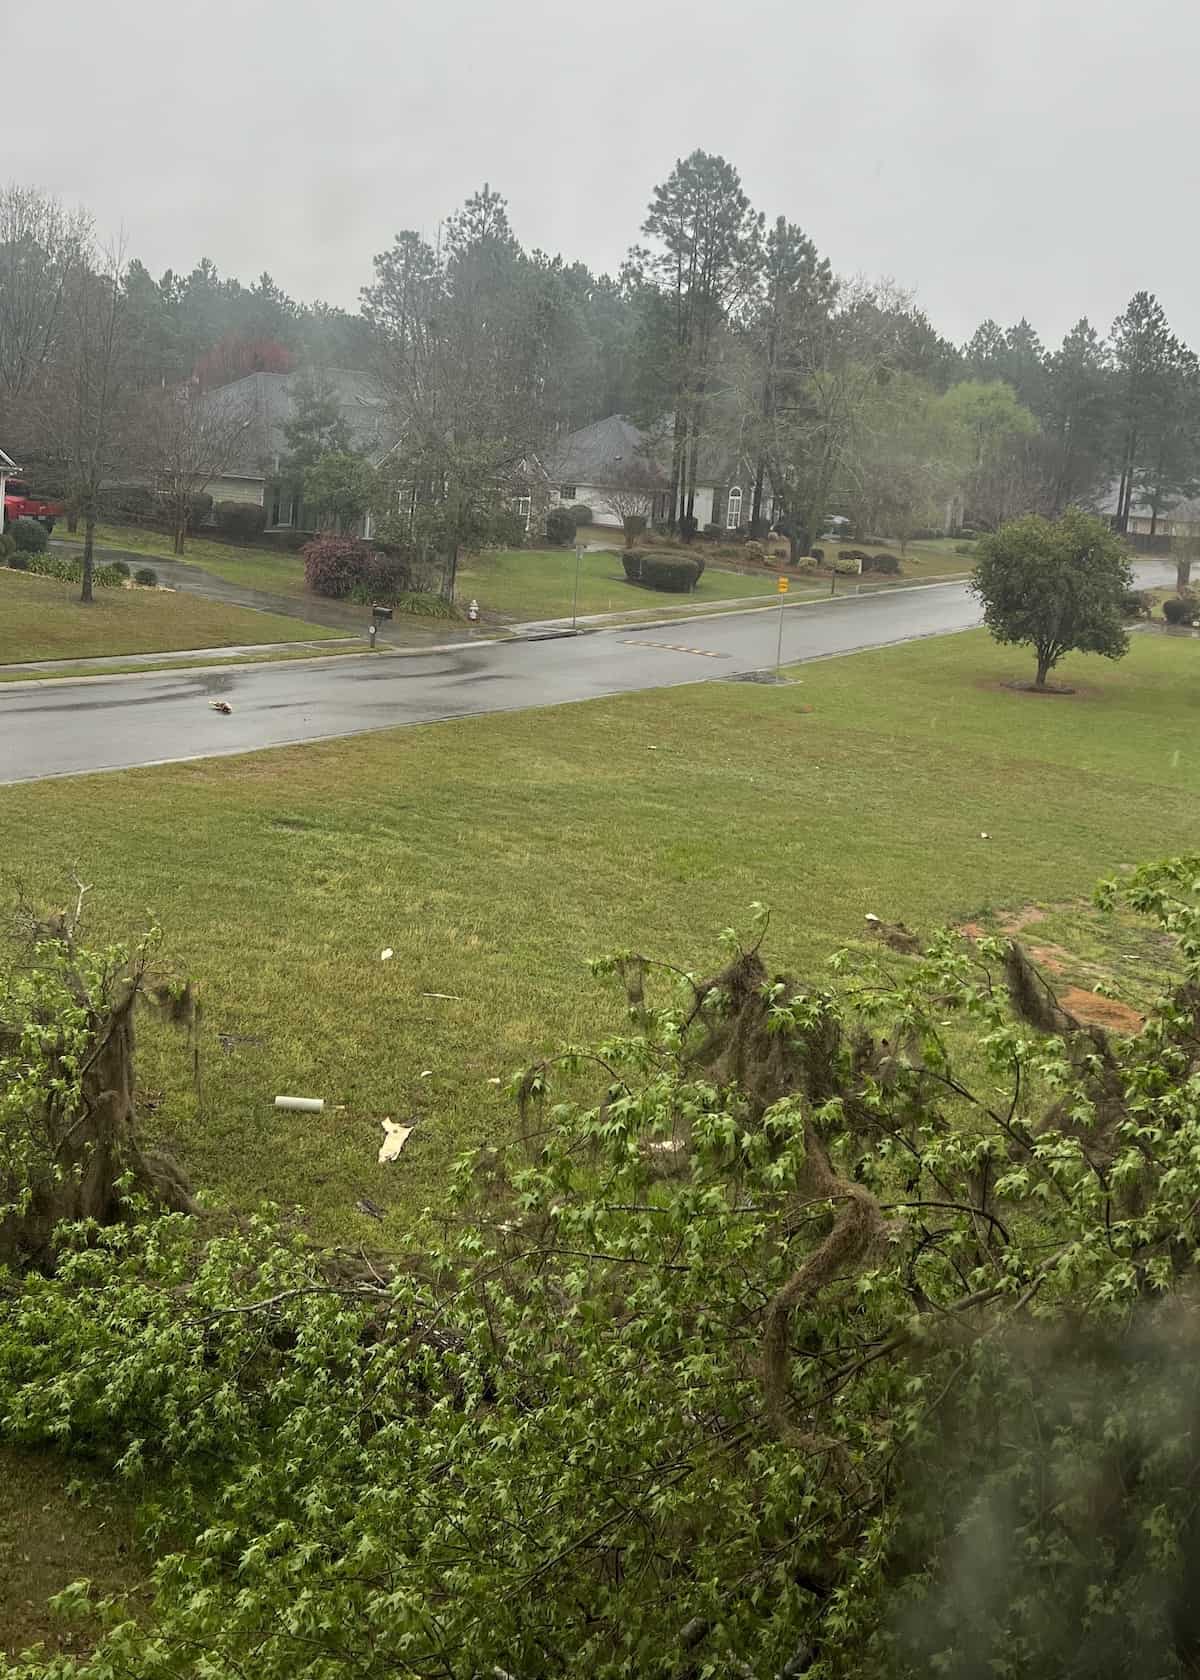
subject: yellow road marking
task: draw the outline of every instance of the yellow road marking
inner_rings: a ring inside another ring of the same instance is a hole
[[[673,651],[705,657],[716,658],[723,658],[732,657],[729,653],[697,648],[678,644],[669,644],[656,641],[633,639],[623,639],[623,645],[656,648],[668,651]]]

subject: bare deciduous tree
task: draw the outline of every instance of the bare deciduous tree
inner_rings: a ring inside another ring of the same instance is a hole
[[[124,251],[119,247],[106,250],[95,265],[81,264],[67,280],[62,307],[62,327],[55,350],[42,369],[31,392],[28,408],[38,447],[64,465],[85,532],[81,603],[93,601],[94,538],[103,487],[130,458],[132,441],[128,315],[124,302]]]
[[[172,524],[174,553],[182,555],[194,500],[205,491],[210,483],[230,470],[250,450],[256,427],[256,411],[248,404],[221,400],[221,392],[205,395],[194,382],[150,393],[142,401],[137,416],[136,457],[152,479]]]
[[[86,265],[91,245],[91,219],[85,212],[66,210],[57,199],[16,183],[0,188],[0,410],[7,425],[10,412],[35,385],[57,352],[63,329],[68,285]]]
[[[653,512],[656,492],[661,488],[661,475],[656,474],[653,464],[648,462],[629,462],[615,472],[612,480],[597,499],[603,508],[621,521],[627,547],[632,546],[636,536],[644,529]]]

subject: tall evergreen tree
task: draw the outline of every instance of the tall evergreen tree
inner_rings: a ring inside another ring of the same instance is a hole
[[[1117,529],[1127,531],[1133,499],[1164,410],[1163,391],[1176,358],[1175,342],[1162,307],[1153,293],[1137,292],[1114,323],[1111,332],[1112,351],[1116,372],[1114,412],[1118,429],[1118,454],[1119,478],[1116,517]]]
[[[1047,358],[1046,396],[1043,424],[1050,448],[1054,483],[1053,510],[1058,515],[1070,505],[1086,503],[1106,472],[1112,455],[1112,360],[1107,346],[1085,316],[1065,336],[1059,349]]]
[[[670,505],[670,521],[691,536],[695,527],[695,492],[710,380],[720,333],[734,308],[748,298],[760,268],[762,216],[753,210],[736,170],[722,157],[697,150],[677,163],[666,181],[655,189],[642,229],[652,246],[633,252],[634,263],[658,286],[665,307],[661,315],[671,334],[664,348],[674,402]]]

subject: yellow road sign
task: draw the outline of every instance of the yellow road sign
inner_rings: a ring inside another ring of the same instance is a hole
[[[789,579],[785,576],[780,576],[777,581],[777,591],[781,594],[786,594],[789,590]]]

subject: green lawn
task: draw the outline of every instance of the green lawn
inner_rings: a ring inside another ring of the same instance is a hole
[[[484,611],[515,621],[570,617],[574,595],[576,563],[573,549],[484,552],[459,563],[457,594],[460,603],[476,597]],[[764,576],[745,576],[707,566],[696,591],[685,596],[655,591],[627,582],[618,552],[588,551],[580,563],[578,606],[579,615],[684,607],[774,593],[775,579]]]
[[[0,567],[0,664],[44,659],[79,658],[248,644],[324,640],[342,633],[296,619],[226,605],[181,592],[141,589],[97,588],[94,603],[86,607],[78,601],[79,585]]]
[[[97,1626],[54,1615],[46,1600],[85,1576],[98,1580],[107,1591],[134,1587],[138,1571],[134,1521],[130,1507],[114,1494],[111,1478],[102,1477],[80,1461],[65,1461],[51,1454],[0,1447],[0,1658],[15,1656],[42,1640],[46,1654],[80,1655],[89,1650]],[[86,1491],[88,1504],[78,1496]],[[80,1491],[68,1491],[70,1482]]]
[[[305,592],[303,562],[298,554],[282,552],[274,547],[232,544],[210,536],[188,536],[183,556],[174,555],[171,536],[134,526],[98,523],[94,532],[97,546],[194,564],[230,581],[276,593],[302,596]],[[70,543],[82,543],[82,533],[69,534],[63,522],[55,528],[54,538]]]
[[[1200,771],[1200,648],[1189,640],[1138,635],[1125,663],[1069,662],[1077,697],[1046,699],[997,686],[1029,663],[975,632],[807,666],[783,689],[727,682],[393,732],[249,756],[0,790],[0,848],[32,890],[59,901],[69,861],[80,860],[103,932],[160,920],[177,961],[200,980],[204,1002],[202,1098],[192,1088],[182,1047],[148,1022],[142,1036],[143,1107],[152,1133],[177,1149],[198,1184],[245,1205],[264,1197],[302,1206],[319,1233],[358,1242],[400,1241],[408,1209],[440,1198],[450,1157],[510,1123],[495,1079],[555,1043],[598,1035],[620,1019],[614,995],[586,976],[588,955],[628,945],[699,967],[715,958],[714,934],[758,899],[772,906],[771,958],[809,977],[870,911],[924,930],[998,907],[1083,900],[1100,874],[1195,843]],[[382,1117],[421,1123],[398,1163],[377,1165]],[[279,1093],[324,1096],[322,1116],[276,1113]],[[382,1227],[354,1207],[363,1195],[390,1211]]]

